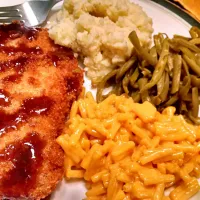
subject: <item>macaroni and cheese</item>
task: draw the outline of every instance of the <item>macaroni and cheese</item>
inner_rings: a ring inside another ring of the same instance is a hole
[[[200,175],[200,128],[187,123],[181,115],[175,116],[175,107],[167,107],[162,113],[157,112],[156,108],[147,101],[142,104],[134,103],[132,99],[125,96],[118,96],[112,95],[97,105],[90,92],[85,97],[81,97],[78,101],[74,102],[70,114],[70,118],[65,127],[64,134],[57,138],[57,142],[61,145],[66,155],[65,161],[66,179],[81,178],[87,182],[88,188],[86,195],[88,200],[129,200],[133,199],[142,200],[186,200],[199,191],[200,187],[197,179]],[[165,190],[173,186],[174,189],[170,192],[169,196],[165,196]]]

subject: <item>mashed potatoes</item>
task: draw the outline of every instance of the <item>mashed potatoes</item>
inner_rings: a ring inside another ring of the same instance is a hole
[[[128,38],[129,33],[134,30],[136,31],[141,42],[145,46],[150,44],[151,35],[153,31],[152,26],[152,21],[146,14],[141,7],[133,3],[130,3],[129,0],[65,0],[62,10],[58,13],[57,18],[51,25],[49,32],[50,37],[58,44],[71,48],[83,58],[83,62],[86,67],[88,77],[95,82],[97,82],[104,76],[114,68],[121,65],[130,57],[133,47]]]

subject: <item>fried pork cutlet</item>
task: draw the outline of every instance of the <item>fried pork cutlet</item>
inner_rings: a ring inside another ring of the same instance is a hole
[[[77,61],[70,50],[56,45],[50,40],[46,29],[33,29],[27,28],[22,24],[14,23],[10,25],[0,26],[0,200],[7,199],[32,199],[36,200],[44,198],[49,195],[63,176],[63,163],[64,155],[61,149],[54,139],[61,133],[64,123],[73,101],[75,100],[81,91],[83,80],[83,73],[78,67]]]

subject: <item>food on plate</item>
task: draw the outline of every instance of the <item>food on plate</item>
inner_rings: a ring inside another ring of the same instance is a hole
[[[82,178],[87,182],[88,188],[86,195],[88,200],[99,199],[119,200],[125,199],[129,200],[134,199],[152,199],[159,200],[168,199],[164,194],[165,190],[173,186],[175,188],[169,193],[170,200],[187,200],[200,190],[200,186],[197,179],[200,175],[200,157],[199,153],[200,149],[200,127],[189,124],[185,121],[182,115],[174,115],[175,111],[175,107],[167,107],[160,114],[152,104],[146,101],[142,104],[134,103],[133,99],[124,95],[118,96],[113,94],[100,103],[96,103],[90,92],[73,103],[69,119],[64,130],[64,134],[58,137],[57,141],[62,147],[65,152],[65,175],[67,179],[78,178]]]
[[[128,38],[129,33],[134,30],[136,31],[140,40],[142,45],[146,47],[151,43],[151,35],[153,31],[152,26],[152,21],[146,14],[139,5],[132,3],[128,0],[84,0],[86,1],[78,0],[65,0],[62,9],[57,16],[57,20],[50,25],[49,35],[56,43],[71,48],[83,58],[83,62],[87,69],[87,76],[95,83],[100,82],[103,77],[117,66],[121,66],[130,56],[133,50],[133,46]]]
[[[176,114],[182,114],[189,120],[195,124],[200,124],[200,119],[198,118],[199,104],[200,72],[200,29],[193,27],[190,30],[191,37],[187,38],[179,35],[174,35],[173,39],[169,39],[166,34],[162,34],[154,35],[154,46],[149,49],[142,47],[136,33],[132,31],[129,37],[135,48],[135,51],[129,60],[121,67],[115,69],[108,73],[97,86],[97,101],[100,102],[106,97],[111,94],[115,94],[119,95],[125,93],[133,98],[134,102],[141,102],[148,101],[155,105],[158,109],[160,111],[169,106],[176,106]],[[106,94],[104,89],[109,86],[113,86],[111,91]]]
[[[200,4],[200,1],[192,0],[173,0],[180,3],[185,9],[189,11],[189,14],[191,14],[200,21],[200,12],[199,8]]]
[[[63,128],[66,117],[70,110],[71,104],[77,97],[81,91],[83,80],[82,70],[78,68],[77,61],[73,56],[72,51],[54,44],[52,40],[48,37],[48,33],[46,29],[38,28],[37,29],[25,27],[22,23],[15,22],[14,24],[0,26],[0,44],[1,48],[0,57],[0,136],[0,199],[31,199],[38,200],[44,198],[49,195],[63,177],[64,169],[63,170],[64,155],[62,150],[55,140],[59,135]]]

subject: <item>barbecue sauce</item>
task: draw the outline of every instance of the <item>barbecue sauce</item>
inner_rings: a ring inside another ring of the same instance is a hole
[[[7,24],[9,25],[4,25],[0,26],[0,46],[4,46],[6,41],[9,39],[16,39],[22,37],[24,34],[26,38],[31,41],[34,39],[37,39],[39,28],[34,28],[26,27],[23,23],[15,22],[16,23]]]
[[[33,41],[31,40],[37,39],[38,33],[40,29],[38,29],[27,27],[22,23],[12,23],[12,24],[0,26],[0,52],[7,54],[10,58],[10,60],[6,61],[1,61],[0,64],[0,72],[4,72],[8,70],[13,69],[15,72],[15,74],[9,76],[4,78],[3,81],[11,82],[15,82],[19,80],[22,76],[26,68],[26,64],[31,61],[31,55],[39,55],[43,54],[43,50],[38,46],[30,47],[25,43],[17,43],[17,45],[12,45],[12,46],[7,44],[8,40],[16,39],[24,36],[29,40]],[[11,56],[15,56],[15,59],[11,58]]]
[[[72,52],[68,48],[59,46],[60,45],[55,45],[53,41],[49,38],[50,45],[52,42],[52,46],[55,46],[55,49],[53,49],[48,52],[44,53],[40,46],[28,46],[24,41],[23,39],[21,44],[17,42],[17,45],[9,45],[9,41],[11,41],[25,36],[26,39],[30,41],[37,40],[39,32],[42,28],[33,28],[27,27],[22,23],[16,22],[14,23],[0,26],[0,52],[1,52],[7,55],[11,58],[14,56],[18,58],[14,60],[10,59],[9,61],[4,62],[0,62],[0,71],[4,71],[9,68],[14,67],[16,67],[16,64],[22,60],[26,58],[26,59],[31,60],[31,58],[35,58],[38,54],[40,60],[44,56],[51,60],[52,64],[56,67],[57,67],[59,61],[62,60],[73,59],[74,57]],[[14,82],[20,79],[21,78],[21,74],[17,72],[17,75],[9,77],[4,79],[4,81]],[[21,68],[26,69],[24,65],[20,64]]]
[[[2,89],[0,89],[0,106],[9,106],[11,103],[10,96],[9,98],[9,93],[6,91]]]
[[[24,100],[22,105],[20,109],[16,112],[12,114],[9,114],[4,111],[0,110],[0,137],[5,133],[10,130],[17,130],[19,126],[25,122],[31,117],[33,117],[39,115],[44,115],[49,111],[51,107],[53,102],[52,101],[49,97],[43,96],[39,96],[41,97],[36,97]]]
[[[24,71],[24,67],[25,69],[26,63],[27,63],[29,58],[25,56],[23,56],[16,59],[12,60],[11,60],[4,62],[0,62],[0,72],[5,72],[7,70],[12,69],[16,71],[18,73],[23,73]]]
[[[4,175],[2,179],[0,176],[0,190],[4,195],[7,200],[10,197],[24,197],[28,196],[29,190],[34,188],[36,182],[37,174],[42,162],[42,150],[45,144],[40,138],[38,133],[34,132],[31,133],[27,133],[27,136],[23,140],[17,141],[8,145],[0,154],[0,162],[7,162],[11,163],[11,170],[5,173],[5,177]]]
[[[3,199],[17,198],[15,199],[21,198],[25,199],[29,194],[30,189],[34,189],[36,186],[36,181],[38,172],[42,163],[42,150],[45,145],[44,141],[39,137],[40,133],[32,132],[26,134],[25,138],[17,140],[10,144],[0,151],[0,163],[11,164],[11,169],[6,172],[0,178],[0,190],[4,195]],[[9,70],[15,71],[3,79],[3,81],[14,82],[20,79],[25,71],[29,66],[28,64],[34,59],[42,59],[47,57],[47,58],[56,68],[60,60],[73,59],[73,53],[66,48],[55,45],[51,39],[50,42],[55,48],[50,49],[50,52],[45,52],[38,46],[32,47],[32,41],[37,39],[40,29],[28,28],[23,25],[25,24],[17,23],[13,23],[9,25],[0,26],[0,52],[6,55],[10,60],[0,62],[0,73]],[[17,130],[23,123],[27,123],[30,118],[36,116],[47,115],[53,104],[53,100],[48,97],[44,96],[30,98],[23,101],[20,108],[14,113],[10,114],[1,109],[2,107],[9,106],[11,103],[12,99],[6,91],[0,89],[0,140],[3,135],[11,130]],[[15,46],[11,46],[6,43],[10,40],[19,38],[24,36],[28,41],[29,45],[31,42],[31,47],[26,44],[26,42],[20,43]],[[75,89],[79,79],[76,80],[72,79],[69,84],[68,89]]]
[[[43,53],[42,49],[38,46],[32,47],[28,47],[27,45],[23,44],[19,44],[18,47],[6,46],[1,46],[0,51],[8,55],[9,56],[15,55],[17,53],[21,53],[25,55],[31,54],[38,55],[39,55]]]

